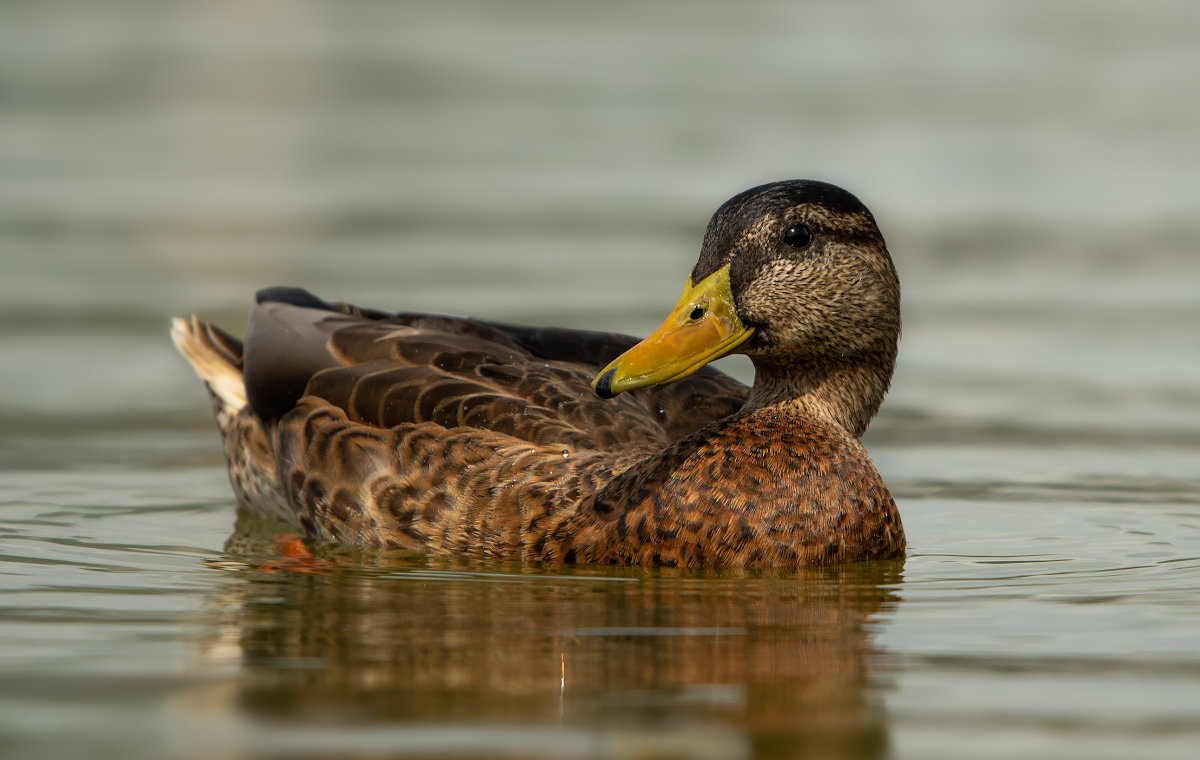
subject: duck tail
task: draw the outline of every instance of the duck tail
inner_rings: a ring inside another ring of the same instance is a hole
[[[226,457],[233,490],[241,506],[268,519],[295,522],[296,516],[279,481],[269,434],[262,421],[249,412],[243,370],[243,343],[209,323],[194,317],[189,319],[173,318],[170,332],[173,342],[205,384],[210,394],[218,427],[225,442]]]
[[[170,333],[172,340],[179,351],[190,363],[211,394],[219,428],[226,433],[233,418],[247,403],[246,391],[242,370],[242,343],[213,325],[194,316],[190,319],[173,318]]]

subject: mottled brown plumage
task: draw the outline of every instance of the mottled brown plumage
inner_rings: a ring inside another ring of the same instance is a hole
[[[277,289],[261,292],[244,345],[201,320],[176,321],[172,337],[211,390],[235,492],[241,505],[256,513],[297,522],[313,539],[366,546],[555,562],[731,567],[795,566],[894,557],[903,553],[904,535],[892,497],[858,440],[889,385],[899,331],[899,289],[892,263],[870,213],[850,193],[823,183],[791,181],[757,187],[731,199],[714,215],[679,311],[681,327],[664,325],[659,334],[716,328],[720,311],[708,294],[720,291],[737,312],[719,325],[724,342],[684,361],[690,376],[668,385],[620,391],[674,380],[680,371],[641,375],[631,368],[663,351],[623,336],[570,330],[524,328],[442,316],[385,313],[321,301],[301,290]],[[757,372],[751,390],[703,364],[730,349],[750,356]],[[624,351],[595,382],[600,397],[588,387],[597,372]]]

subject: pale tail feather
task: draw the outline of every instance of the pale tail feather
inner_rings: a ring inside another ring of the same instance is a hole
[[[211,325],[193,316],[190,321],[182,318],[173,318],[170,333],[175,345],[210,391],[214,401],[214,409],[221,432],[226,433],[231,420],[247,403],[246,391],[241,368],[241,346],[239,342]]]

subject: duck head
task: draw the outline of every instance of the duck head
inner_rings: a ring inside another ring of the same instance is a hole
[[[832,372],[861,368],[883,378],[869,418],[885,393],[894,364],[899,330],[899,286],[894,267],[873,216],[856,197],[839,187],[815,181],[793,180],[763,185],[743,192],[722,205],[709,222],[698,261],[675,308],[655,332],[604,368],[592,384],[596,394],[606,398],[632,389],[675,382],[727,353],[746,353],[755,364],[756,378],[749,404],[761,405],[808,393]]]

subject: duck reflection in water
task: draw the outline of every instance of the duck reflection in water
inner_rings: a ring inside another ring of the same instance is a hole
[[[237,570],[214,599],[243,659],[237,686],[237,708],[253,718],[331,732],[353,747],[355,729],[390,727],[396,751],[413,750],[405,742],[434,742],[425,756],[458,756],[464,734],[518,727],[519,747],[460,753],[475,757],[886,757],[889,742],[880,700],[886,681],[872,670],[881,656],[872,639],[873,623],[891,613],[902,568],[900,561],[861,563],[830,568],[756,572],[532,567],[486,559],[322,551],[328,569],[314,574]],[[245,552],[258,523],[243,514],[231,550]]]

